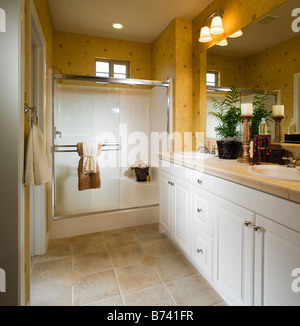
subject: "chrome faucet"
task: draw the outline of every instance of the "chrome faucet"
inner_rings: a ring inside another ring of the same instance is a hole
[[[283,157],[281,158],[285,161],[289,161],[289,162],[287,166],[289,168],[296,168],[297,166],[297,162],[300,161],[300,160],[296,159],[293,158],[295,157]]]
[[[202,154],[210,154],[210,151],[207,147],[203,146],[204,147],[200,147],[197,149],[197,153],[198,152]]]

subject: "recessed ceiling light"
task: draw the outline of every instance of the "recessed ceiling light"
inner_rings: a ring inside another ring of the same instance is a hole
[[[114,23],[113,26],[115,29],[122,29],[123,27],[123,25],[119,23]]]

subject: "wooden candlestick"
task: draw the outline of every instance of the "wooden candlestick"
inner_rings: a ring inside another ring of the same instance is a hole
[[[251,118],[254,116],[252,115],[241,115],[241,117],[243,120],[244,124],[243,143],[243,152],[244,150],[243,157],[237,161],[239,161],[241,163],[250,163],[251,159],[249,151],[250,149],[250,123],[249,125]]]
[[[282,132],[281,123],[284,118],[286,118],[286,116],[282,115],[273,115],[272,117],[275,122],[275,137],[274,142],[277,143],[281,143],[282,139]]]

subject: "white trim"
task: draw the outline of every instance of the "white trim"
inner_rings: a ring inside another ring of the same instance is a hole
[[[294,76],[294,122],[297,128],[297,131],[299,134],[300,130],[300,117],[299,113],[300,107],[300,96],[299,92],[300,82],[300,73],[295,73]]]
[[[35,88],[35,99],[30,100],[35,102],[30,104],[31,106],[36,105],[39,110],[39,125],[44,135],[46,135],[46,42],[38,17],[33,1],[31,0],[30,5],[30,72],[32,68],[32,58],[31,47],[32,41],[36,46],[36,50],[34,60],[34,64],[36,68],[35,75],[35,80],[37,81],[34,86]],[[31,249],[31,255],[42,255],[46,253],[47,245],[47,241],[46,194],[46,188],[44,185],[37,187],[30,186],[30,221],[33,225],[32,231],[30,237]],[[29,83],[30,87],[30,94],[32,94],[31,83]],[[46,136],[45,139],[45,149],[46,147]]]
[[[86,216],[82,216],[70,219],[50,220],[50,232],[51,240],[72,237],[82,235],[117,229],[142,225],[157,223],[159,222],[159,207],[154,207],[137,209],[133,209],[115,212],[103,213]]]
[[[25,189],[23,180],[24,172],[24,107],[24,103],[25,95],[24,97],[25,81],[25,9],[24,0],[19,0],[19,13],[20,17],[19,38],[19,53],[20,51],[19,60],[19,72],[20,76],[19,81],[19,140],[20,138],[19,147],[19,187],[19,201],[18,205],[19,215],[18,219],[19,231],[19,253],[18,257],[19,263],[19,290],[18,288],[19,296],[19,306],[26,306],[25,289],[26,285],[25,274],[25,265],[26,267],[25,258],[25,212]]]

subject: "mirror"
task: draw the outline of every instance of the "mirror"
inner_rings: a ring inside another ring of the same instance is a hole
[[[268,100],[266,103],[268,110],[272,111],[272,106],[276,104],[281,104],[285,106],[285,114],[287,118],[282,121],[282,131],[283,135],[288,133],[288,127],[292,118],[297,128],[297,132],[300,133],[300,11],[300,5],[299,0],[290,0],[244,28],[243,29],[243,36],[236,38],[227,38],[229,45],[224,47],[216,45],[207,51],[207,71],[212,71],[218,79],[217,86],[228,87],[235,86],[240,89],[244,89],[245,93],[241,95],[241,102],[248,103],[252,101],[254,91],[262,90],[268,93]],[[215,138],[213,131],[216,123],[208,114],[207,121],[207,138]],[[224,92],[208,92],[207,111],[211,110],[210,97],[224,97]],[[275,123],[269,124],[269,130],[274,134]]]

